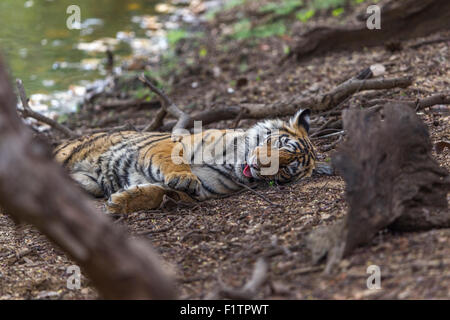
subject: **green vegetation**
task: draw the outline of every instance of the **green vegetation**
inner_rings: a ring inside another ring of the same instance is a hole
[[[290,14],[303,5],[303,1],[301,0],[285,0],[280,3],[275,2],[271,2],[261,7],[259,11],[263,13],[274,13],[274,14],[279,16],[286,15]]]
[[[175,30],[170,30],[167,34],[167,39],[170,45],[174,45],[181,40],[187,38],[189,35],[187,31],[182,29],[177,29]]]
[[[252,38],[261,38],[273,36],[278,35],[282,35],[286,33],[286,27],[284,22],[278,22],[261,25],[253,27],[249,19],[245,19],[238,22],[233,25],[233,29],[232,38],[239,40],[243,39]]]
[[[296,16],[298,20],[303,21],[301,22],[306,22],[310,19],[315,15],[315,10],[313,9],[304,9],[299,11]]]
[[[229,10],[237,6],[244,4],[247,0],[229,0],[225,2],[224,6],[224,10]]]
[[[204,47],[202,47],[199,51],[199,56],[201,57],[205,57],[207,54],[207,49]]]
[[[345,5],[345,3],[348,1],[344,0],[314,0],[312,3],[312,7],[316,9],[317,10],[326,9],[330,9],[339,7]]]
[[[336,17],[340,16],[344,11],[344,8],[337,8],[332,11],[332,15]]]

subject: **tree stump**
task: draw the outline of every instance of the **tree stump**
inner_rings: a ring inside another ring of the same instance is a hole
[[[377,112],[356,110],[343,112],[343,121],[348,137],[332,161],[335,168],[343,177],[346,183],[346,197],[349,207],[346,217],[334,225],[313,231],[309,238],[309,243],[315,263],[328,254],[328,272],[334,263],[350,253],[358,246],[368,243],[378,231],[387,227],[403,231],[412,231],[446,227],[450,227],[450,213],[448,209],[447,194],[450,190],[450,177],[447,171],[440,167],[431,154],[432,146],[426,126],[409,106],[401,104],[385,105],[383,121]]]

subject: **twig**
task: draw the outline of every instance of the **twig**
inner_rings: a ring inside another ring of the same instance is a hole
[[[283,207],[279,204],[276,204],[274,203],[262,194],[258,192],[254,189],[245,184],[238,181],[234,179],[233,182],[241,186],[250,191],[262,199],[267,202],[271,205],[277,207]]]
[[[253,271],[251,279],[240,289],[229,288],[221,283],[221,288],[218,293],[225,298],[234,299],[239,299],[248,300],[253,299],[259,288],[266,282],[268,275],[268,266],[264,259],[260,258],[256,263]]]
[[[152,122],[141,131],[144,132],[149,132],[154,131],[161,127],[163,124],[165,116],[166,118],[167,112],[165,108],[161,108],[156,115],[156,116]]]
[[[111,133],[119,131],[129,131],[127,130],[133,131],[137,131],[137,128],[130,123],[126,123],[126,124],[118,126],[106,128],[104,128],[88,129],[84,131],[85,133],[92,134],[96,133],[105,132]]]
[[[120,110],[132,108],[155,109],[160,107],[161,103],[158,101],[147,101],[144,99],[115,99],[103,101],[96,105],[99,110],[111,109]]]
[[[337,129],[333,128],[328,128],[321,131],[317,131],[315,136],[312,136],[311,139],[318,139],[322,137],[331,133],[337,132],[342,130],[342,128]]]
[[[237,116],[236,117],[235,121],[233,125],[233,127],[235,130],[238,126],[246,110],[245,108],[242,108],[239,112]]]
[[[168,231],[174,228],[174,226],[180,222],[182,218],[183,217],[179,217],[179,218],[173,221],[167,226],[156,229],[152,229],[148,230],[140,231],[135,234],[139,235],[147,235],[160,233]]]
[[[316,196],[325,189],[326,186],[328,185],[329,181],[326,181],[323,186],[318,189],[311,198],[312,199],[316,199]]]
[[[24,118],[33,118],[54,128],[63,133],[70,138],[75,138],[79,137],[79,135],[65,126],[59,123],[54,120],[32,110],[29,105],[24,86],[22,80],[18,79],[17,78],[16,82],[23,109],[19,109],[19,111]]]
[[[338,139],[335,141],[327,145],[322,146],[320,149],[322,152],[326,152],[331,150],[332,149],[338,144],[342,141],[343,137],[341,134]]]
[[[15,254],[13,257],[14,259],[9,262],[9,265],[13,265],[14,264],[24,257],[32,253],[33,253],[33,249],[28,248],[20,252]]]
[[[325,268],[322,266],[309,266],[311,267],[306,267],[299,269],[294,270],[290,275],[301,275],[318,272],[323,270]]]
[[[371,107],[370,109],[375,110],[381,108],[384,104],[389,103],[396,103],[405,104],[418,111],[423,109],[429,107],[439,104],[450,104],[450,92],[445,93],[438,93],[422,99],[412,100],[406,100],[384,99],[374,99],[367,102],[366,105]]]
[[[184,112],[176,106],[170,98],[162,91],[151,83],[151,82],[145,74],[143,74],[138,78],[142,82],[152,91],[158,96],[162,104],[162,108],[166,110],[166,112],[170,114],[174,117],[178,119],[177,122],[173,128],[173,132],[179,129],[184,129],[188,127],[192,121],[192,118],[188,114]]]
[[[332,121],[333,123],[333,119],[330,119],[327,121],[320,127],[308,136],[310,136],[310,138],[311,138],[317,135],[322,132],[322,130],[326,128]]]
[[[432,44],[443,42],[450,42],[450,37],[443,37],[445,38],[440,38],[429,40],[421,41],[416,43],[409,46],[409,48],[416,49],[422,46]]]
[[[340,136],[345,134],[345,131],[343,130],[338,132],[337,132],[326,135],[321,136],[319,137],[314,138],[316,139],[322,139],[338,135]]]

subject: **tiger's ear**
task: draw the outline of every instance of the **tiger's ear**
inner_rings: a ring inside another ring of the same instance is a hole
[[[300,109],[290,120],[290,124],[293,128],[297,129],[304,128],[307,134],[309,132],[310,124],[310,109]]]

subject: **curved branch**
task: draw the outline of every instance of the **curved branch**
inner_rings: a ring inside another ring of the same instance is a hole
[[[169,299],[175,297],[172,285],[165,274],[155,253],[148,244],[140,240],[126,237],[125,232],[110,222],[108,218],[95,210],[86,195],[82,193],[64,173],[61,167],[52,161],[44,144],[33,140],[30,133],[17,115],[16,106],[16,98],[9,82],[6,70],[0,58],[0,206],[15,220],[30,223],[71,256],[91,280],[104,298],[119,299]]]
[[[17,79],[16,82],[23,109],[19,109],[19,111],[24,118],[33,118],[43,123],[47,124],[53,128],[61,132],[70,138],[75,138],[79,137],[79,135],[65,126],[61,124],[56,121],[45,116],[32,110],[28,103],[28,99],[21,79]]]

